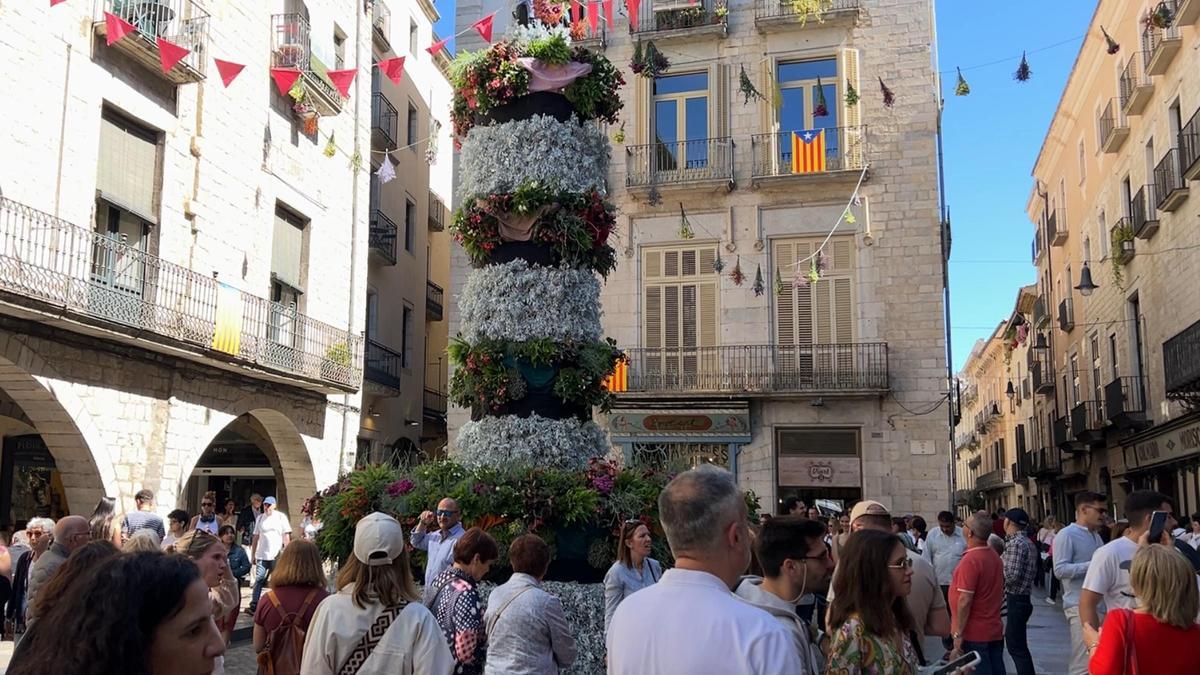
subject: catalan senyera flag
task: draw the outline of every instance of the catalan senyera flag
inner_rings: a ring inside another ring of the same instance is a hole
[[[624,360],[620,360],[615,365],[613,373],[604,379],[603,386],[610,392],[624,392],[628,391],[628,362]]]
[[[791,135],[792,165],[792,174],[823,172],[826,171],[826,160],[825,129],[813,130],[793,131]]]
[[[240,341],[244,310],[243,300],[240,292],[236,288],[218,282],[216,316],[214,336],[212,346],[214,350],[238,356],[240,352]]]

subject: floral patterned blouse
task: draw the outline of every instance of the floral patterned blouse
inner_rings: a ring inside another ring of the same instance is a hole
[[[868,632],[857,617],[852,617],[835,630],[832,636],[827,675],[916,675],[918,668],[917,655],[908,637],[903,637],[902,650],[898,651],[894,642]]]
[[[476,587],[476,582],[462,570],[451,566],[438,575],[432,585],[429,606],[442,630],[451,652],[455,659],[454,675],[481,675],[484,669],[487,647],[487,637],[482,617],[483,609]]]

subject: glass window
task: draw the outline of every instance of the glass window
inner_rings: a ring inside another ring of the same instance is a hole
[[[779,64],[778,73],[780,83],[794,81],[815,80],[819,77],[822,78],[837,79],[837,64],[836,59],[825,59],[823,60],[792,62]]]
[[[416,147],[418,131],[418,120],[416,107],[411,102],[408,106],[407,117],[407,139],[406,143],[409,147],[410,151],[416,152]]]
[[[654,81],[654,96],[696,91],[708,92],[708,72],[703,72],[662,76]]]
[[[707,153],[709,132],[708,119],[708,73],[692,73],[659,78],[655,80],[654,125],[657,148],[655,159],[659,171],[682,169],[706,168],[708,163]]]
[[[785,163],[791,163],[790,132],[825,129],[825,147],[827,158],[834,159],[839,157],[840,137],[839,128],[840,99],[838,91],[837,59],[780,63],[776,69],[782,102],[778,115],[779,133],[784,137],[779,144],[780,159]],[[825,115],[816,115],[823,94]]]
[[[418,46],[418,27],[415,21],[410,19],[410,33],[409,37],[410,45],[410,54],[416,54]]]
[[[411,355],[413,347],[413,309],[407,305],[403,307],[402,320],[402,367],[407,369],[411,367]]]
[[[414,237],[414,233],[416,225],[416,204],[410,199],[406,199],[405,212],[405,229],[404,238],[406,251],[411,253],[413,251]]]

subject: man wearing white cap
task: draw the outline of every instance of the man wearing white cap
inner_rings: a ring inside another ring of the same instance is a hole
[[[352,556],[338,575],[338,592],[322,601],[317,607],[306,634],[301,669],[302,675],[333,675],[350,671],[361,675],[447,675],[455,668],[455,662],[435,617],[420,601],[411,576],[402,527],[392,516],[376,512],[366,516],[356,524]]]
[[[263,511],[255,524],[252,542],[252,557],[255,561],[255,582],[251,602],[246,612],[252,615],[256,609],[262,590],[275,566],[275,562],[283,548],[290,543],[291,525],[286,515],[276,509],[276,497],[268,496],[263,502]]]
[[[926,636],[944,637],[950,634],[950,618],[945,598],[941,592],[933,566],[918,553],[906,548],[907,557],[912,564],[913,573],[911,591],[906,598],[906,602],[916,624],[916,638],[913,642],[918,649],[921,660],[928,664],[935,661],[939,655],[928,653],[923,642]],[[890,512],[882,503],[871,500],[864,500],[855,504],[850,513],[851,533],[866,529],[892,533],[892,522]],[[831,584],[828,599],[832,605],[833,595],[833,585]],[[835,567],[834,578],[838,574]]]

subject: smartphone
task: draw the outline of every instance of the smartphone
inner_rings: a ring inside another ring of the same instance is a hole
[[[964,654],[958,658],[943,665],[939,665],[930,675],[953,675],[961,669],[977,665],[981,659],[979,653],[975,651],[971,651]]]
[[[1158,543],[1161,541],[1165,526],[1167,517],[1167,512],[1161,511],[1155,511],[1152,515],[1149,530],[1149,543]]]

